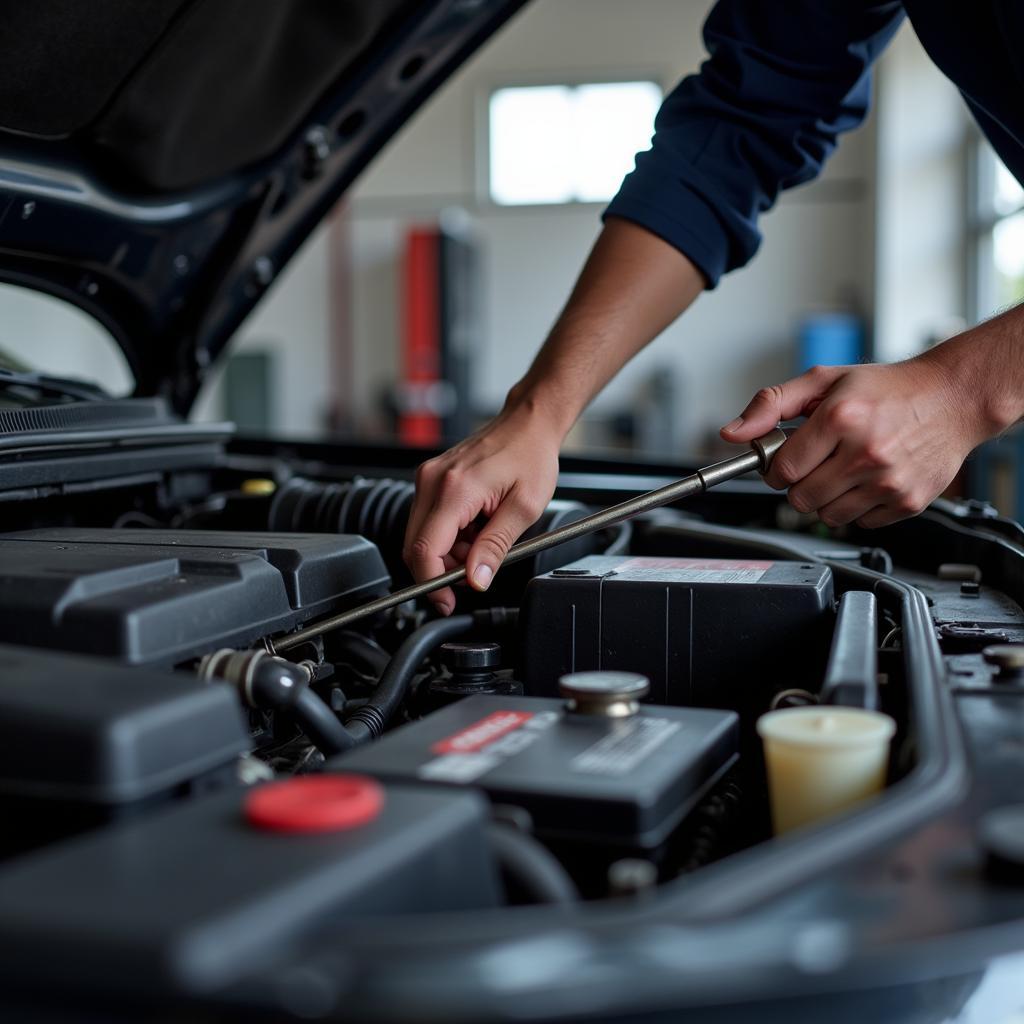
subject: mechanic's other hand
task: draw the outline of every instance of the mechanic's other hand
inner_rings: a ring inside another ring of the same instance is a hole
[[[403,556],[417,582],[426,580],[465,563],[470,586],[486,591],[505,556],[520,535],[541,516],[556,487],[561,434],[536,411],[520,407],[506,410],[475,434],[443,454],[421,465],[416,475],[416,494],[407,528]],[[455,593],[450,587],[429,595],[438,611],[448,616],[455,607]]]
[[[779,421],[800,416],[809,418],[777,452],[765,481],[777,489],[789,488],[789,504],[802,513],[816,512],[826,525],[837,526],[854,522],[865,527],[880,527],[919,513],[950,484],[969,452],[989,435],[972,411],[975,405],[954,373],[928,353],[900,364],[816,367],[785,383],[760,390],[739,417],[721,430],[723,439],[743,443],[769,432]]]

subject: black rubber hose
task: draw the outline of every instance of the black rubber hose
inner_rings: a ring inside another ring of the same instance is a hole
[[[551,852],[534,838],[509,825],[493,824],[488,829],[488,837],[501,871],[506,890],[511,902],[558,904],[570,904],[579,901],[579,892],[563,866]]]
[[[292,713],[304,733],[321,752],[328,756],[341,753],[356,746],[357,742],[326,703],[314,691],[304,687],[291,706]]]
[[[380,676],[387,666],[389,659],[389,653],[377,643],[369,638],[354,631],[345,630],[336,634],[333,639],[333,645],[338,652],[348,655],[359,663],[375,676]]]
[[[464,635],[473,627],[475,621],[473,615],[459,615],[446,618],[431,620],[408,636],[391,658],[367,704],[353,712],[345,723],[351,738],[357,743],[364,743],[381,735],[387,723],[398,709],[407,693],[415,673],[426,657],[441,644]]]

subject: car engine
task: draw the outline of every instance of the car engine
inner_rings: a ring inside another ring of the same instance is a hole
[[[632,906],[772,844],[770,802],[757,719],[770,709],[820,704],[883,708],[897,723],[888,786],[914,788],[929,748],[918,718],[925,703],[915,670],[912,589],[895,579],[888,552],[798,521],[767,487],[747,481],[543,552],[501,572],[486,595],[461,588],[455,615],[441,619],[415,601],[295,645],[281,644],[289,634],[410,582],[400,554],[413,465],[366,466],[381,453],[326,446],[216,440],[197,426],[176,439],[175,465],[168,469],[145,446],[82,450],[70,481],[65,452],[30,443],[0,466],[0,487],[10,512],[0,542],[0,803],[6,814],[0,862],[0,927],[5,979],[96,996],[241,999],[302,1016],[284,976],[320,945],[433,927],[454,915],[492,923],[508,936],[508,912]],[[562,525],[658,481],[656,470],[572,465],[534,533]],[[961,610],[947,608],[948,643],[970,659],[979,649]],[[930,579],[934,609],[963,600],[958,583]]]

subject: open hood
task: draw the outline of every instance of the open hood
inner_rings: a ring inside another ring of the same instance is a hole
[[[526,0],[89,0],[0,0],[0,280],[52,293],[81,307],[109,328],[128,358],[140,395],[163,395],[181,413],[188,411],[211,364],[295,251],[370,159],[431,93]]]

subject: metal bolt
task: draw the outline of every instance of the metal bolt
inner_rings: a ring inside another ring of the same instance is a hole
[[[250,282],[253,287],[259,290],[263,290],[270,285],[274,278],[275,272],[274,265],[271,259],[266,256],[260,256],[253,263],[250,272]]]
[[[306,178],[313,178],[320,173],[331,152],[330,141],[327,129],[318,125],[309,129],[304,137],[303,146],[304,154],[303,173]]]

